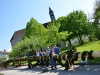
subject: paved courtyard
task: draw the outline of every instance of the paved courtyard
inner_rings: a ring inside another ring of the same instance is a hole
[[[56,70],[50,70],[50,68],[40,67],[38,66],[31,69],[28,69],[27,66],[24,66],[16,68],[11,68],[4,70],[0,70],[0,74],[1,73],[5,75],[100,75],[100,65],[86,65],[84,66],[75,66],[77,67],[73,70],[69,70],[69,71],[64,70],[64,67],[58,66],[57,65],[58,69]],[[46,70],[46,72],[43,72],[43,70]]]

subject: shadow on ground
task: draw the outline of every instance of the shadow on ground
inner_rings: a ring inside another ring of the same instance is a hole
[[[58,66],[56,67],[59,69],[55,70],[51,70],[49,66],[48,68],[46,67],[41,67],[39,66],[31,68],[33,69],[28,69],[27,66],[24,66],[16,68],[10,68],[5,70],[1,70],[0,72],[3,71],[15,70],[15,71],[19,72],[32,73],[29,75],[33,74],[31,75],[35,74],[33,75],[52,75],[50,74],[57,75],[100,75],[100,65],[86,65],[78,66],[74,65],[76,66],[74,70],[67,70],[69,71],[65,70],[64,71],[64,67]],[[38,72],[37,73],[37,74],[34,73]],[[27,74],[26,73],[26,75],[27,75]]]

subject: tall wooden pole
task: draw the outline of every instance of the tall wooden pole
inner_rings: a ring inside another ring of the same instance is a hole
[[[93,52],[92,55],[95,59],[95,57],[100,57],[100,52]],[[78,58],[81,58],[81,54],[82,53],[78,54]]]

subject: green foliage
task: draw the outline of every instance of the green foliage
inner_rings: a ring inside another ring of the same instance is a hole
[[[6,61],[6,57],[1,57],[0,60],[0,67],[5,68],[9,65],[8,64]]]
[[[38,23],[35,19],[31,18],[30,22],[27,23],[25,35],[27,35],[25,36],[31,39],[31,41],[35,43],[34,47],[39,49],[40,48],[45,45],[46,40],[47,36],[46,33],[47,35],[47,30],[42,24]]]
[[[0,57],[0,67],[2,64],[6,59],[6,57]]]
[[[34,37],[37,36],[37,37],[40,36],[44,36],[44,35],[46,32],[46,28],[41,24],[37,21],[35,19],[31,18],[30,20],[31,21],[27,23],[26,27],[25,36],[30,38],[34,36]]]
[[[63,40],[65,40],[68,36],[69,35],[67,31],[65,31],[59,32],[60,23],[58,22],[52,22],[54,23],[50,23],[48,26],[47,30],[47,34],[48,38],[46,39],[48,39],[47,43],[49,44],[47,45],[57,44],[61,42]]]
[[[67,24],[71,26],[70,27],[71,32],[73,32],[74,36],[80,36],[87,33],[88,29],[87,28],[87,18],[86,14],[82,11],[76,11],[78,10],[74,11],[68,14],[67,17]]]
[[[95,30],[93,24],[93,23],[88,20],[88,27],[87,25],[88,33],[87,31],[89,39],[90,41],[95,40]]]
[[[100,57],[96,57],[97,58],[93,58],[95,59],[91,61],[93,62],[100,62]]]
[[[36,20],[32,18],[31,18],[29,23],[28,21],[26,28],[25,35],[24,39],[20,42],[16,43],[18,44],[12,48],[12,52],[8,55],[11,57],[14,57],[24,55],[28,52],[33,50],[38,49],[44,46],[46,41],[47,35],[46,36],[47,31],[45,27],[44,29],[44,26],[36,21]]]
[[[95,35],[99,41],[100,39],[100,0],[95,0],[94,11],[93,16],[94,20],[93,24],[95,29]]]
[[[94,8],[94,12],[93,16],[95,20],[95,23],[99,23],[98,22],[100,18],[100,0],[95,0]]]
[[[74,11],[70,13],[66,16],[63,16],[57,19],[57,20],[61,25],[59,31],[66,31],[67,29],[68,33],[71,33],[71,35],[69,35],[67,39],[71,45],[71,43],[70,40],[75,38],[78,37],[79,37],[80,43],[82,43],[83,42],[81,38],[82,35],[86,35],[90,34],[91,29],[89,28],[91,27],[89,22],[88,22],[86,14],[82,11],[80,10],[81,11],[75,10],[77,11]]]

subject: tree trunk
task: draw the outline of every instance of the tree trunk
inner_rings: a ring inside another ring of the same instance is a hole
[[[43,47],[40,47],[41,53],[43,51],[42,48]]]
[[[28,58],[28,69],[31,69],[32,67],[32,66],[29,56]]]
[[[79,43],[82,44],[84,43],[80,35],[79,37]]]
[[[100,33],[97,33],[96,36],[99,41],[100,39]]]
[[[13,61],[13,67],[15,67],[15,61]]]
[[[66,47],[66,41],[64,41],[64,47]]]
[[[18,61],[18,65],[21,66],[21,61]]]
[[[78,42],[80,45],[80,40],[78,36]]]
[[[90,37],[88,34],[89,41],[92,42],[92,38],[90,34]]]
[[[67,41],[69,42],[68,46],[71,46],[72,45],[70,40]]]

